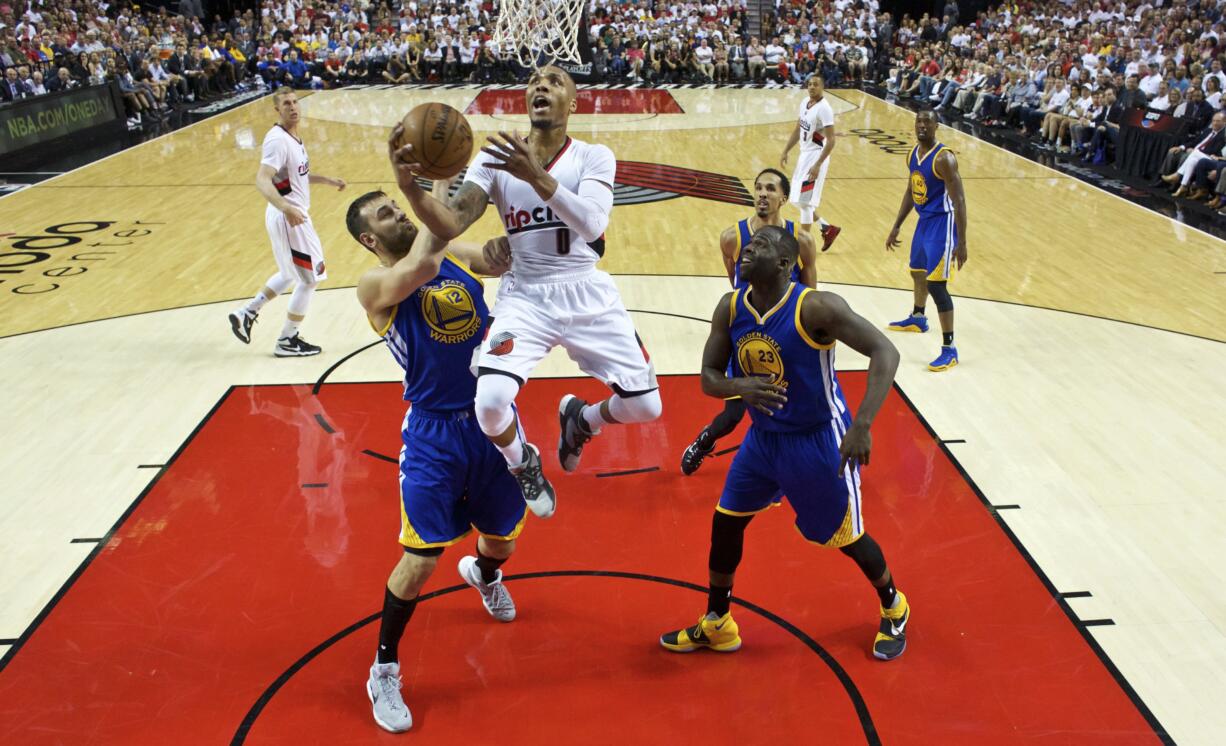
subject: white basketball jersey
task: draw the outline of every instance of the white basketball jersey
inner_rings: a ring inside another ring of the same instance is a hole
[[[270,129],[263,141],[261,164],[270,166],[275,170],[274,183],[279,193],[291,204],[305,211],[310,209],[309,175],[309,162],[305,145],[301,141],[277,124]]]
[[[824,96],[817,103],[810,105],[809,99],[805,98],[800,104],[799,113],[799,124],[800,130],[799,139],[801,152],[816,151],[824,147],[824,128],[834,124],[834,116],[831,106]]]
[[[485,167],[493,158],[482,152],[467,171],[466,180],[482,187],[496,207],[507,234],[512,252],[512,271],[516,277],[531,282],[539,282],[560,274],[576,274],[593,268],[603,253],[603,236],[590,245],[568,228],[527,183],[501,171]],[[561,186],[577,194],[582,180],[594,180],[613,187],[617,161],[607,146],[586,143],[570,137],[546,169]]]

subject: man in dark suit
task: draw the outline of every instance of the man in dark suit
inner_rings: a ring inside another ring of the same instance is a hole
[[[10,67],[5,72],[4,80],[0,84],[0,102],[10,102],[28,97],[29,91],[19,76],[16,68]]]
[[[1189,87],[1183,113],[1181,114],[1182,118],[1188,121],[1192,131],[1201,130],[1209,125],[1215,109],[1205,100],[1204,91],[1198,87]]]
[[[1145,93],[1139,86],[1139,78],[1136,74],[1126,77],[1124,90],[1119,92],[1117,100],[1120,106],[1125,109],[1134,108],[1146,108],[1148,105],[1148,98]]]

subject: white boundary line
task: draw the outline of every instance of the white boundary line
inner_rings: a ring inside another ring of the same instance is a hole
[[[201,120],[122,149],[101,158],[63,172],[58,172],[58,175],[9,193],[0,195],[0,200],[26,190],[39,187],[62,177],[93,166],[110,159],[130,152],[142,146],[156,142],[167,137],[173,136],[216,118],[238,111],[253,104],[264,101],[268,96],[262,96],[243,103],[231,109],[206,117]],[[106,189],[105,185],[97,188]],[[26,172],[30,173],[44,173],[42,172]]]
[[[1050,171],[1063,178],[1069,179],[1120,200],[1131,206],[1153,216],[1164,218],[1173,223],[1177,230],[1185,229],[1195,231],[1219,242],[1226,243],[1219,237],[1193,226],[1134,202],[1102,187],[1018,154],[970,133],[964,132],[940,123],[940,126],[971,138],[980,143],[985,144],[1027,162],[1032,163]],[[909,113],[914,114],[912,110],[865,91],[861,91],[862,96],[867,97]]]

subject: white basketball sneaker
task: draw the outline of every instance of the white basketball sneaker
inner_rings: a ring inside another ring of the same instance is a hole
[[[502,582],[503,575],[500,568],[497,572],[497,576],[494,581],[487,583],[483,581],[481,571],[476,565],[477,557],[469,555],[462,558],[458,564],[459,574],[466,583],[479,591],[482,597],[484,606],[492,617],[502,622],[509,622],[514,620],[516,615],[516,608],[509,592]]]
[[[382,728],[393,733],[400,733],[409,730],[412,725],[412,716],[400,693],[402,682],[399,674],[400,668],[397,662],[382,664],[376,662],[371,668],[366,688],[372,707],[374,720]]]

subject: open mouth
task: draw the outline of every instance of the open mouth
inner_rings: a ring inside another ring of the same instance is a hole
[[[530,104],[531,112],[535,114],[548,112],[550,104],[548,97],[541,95],[537,95],[532,98]]]

